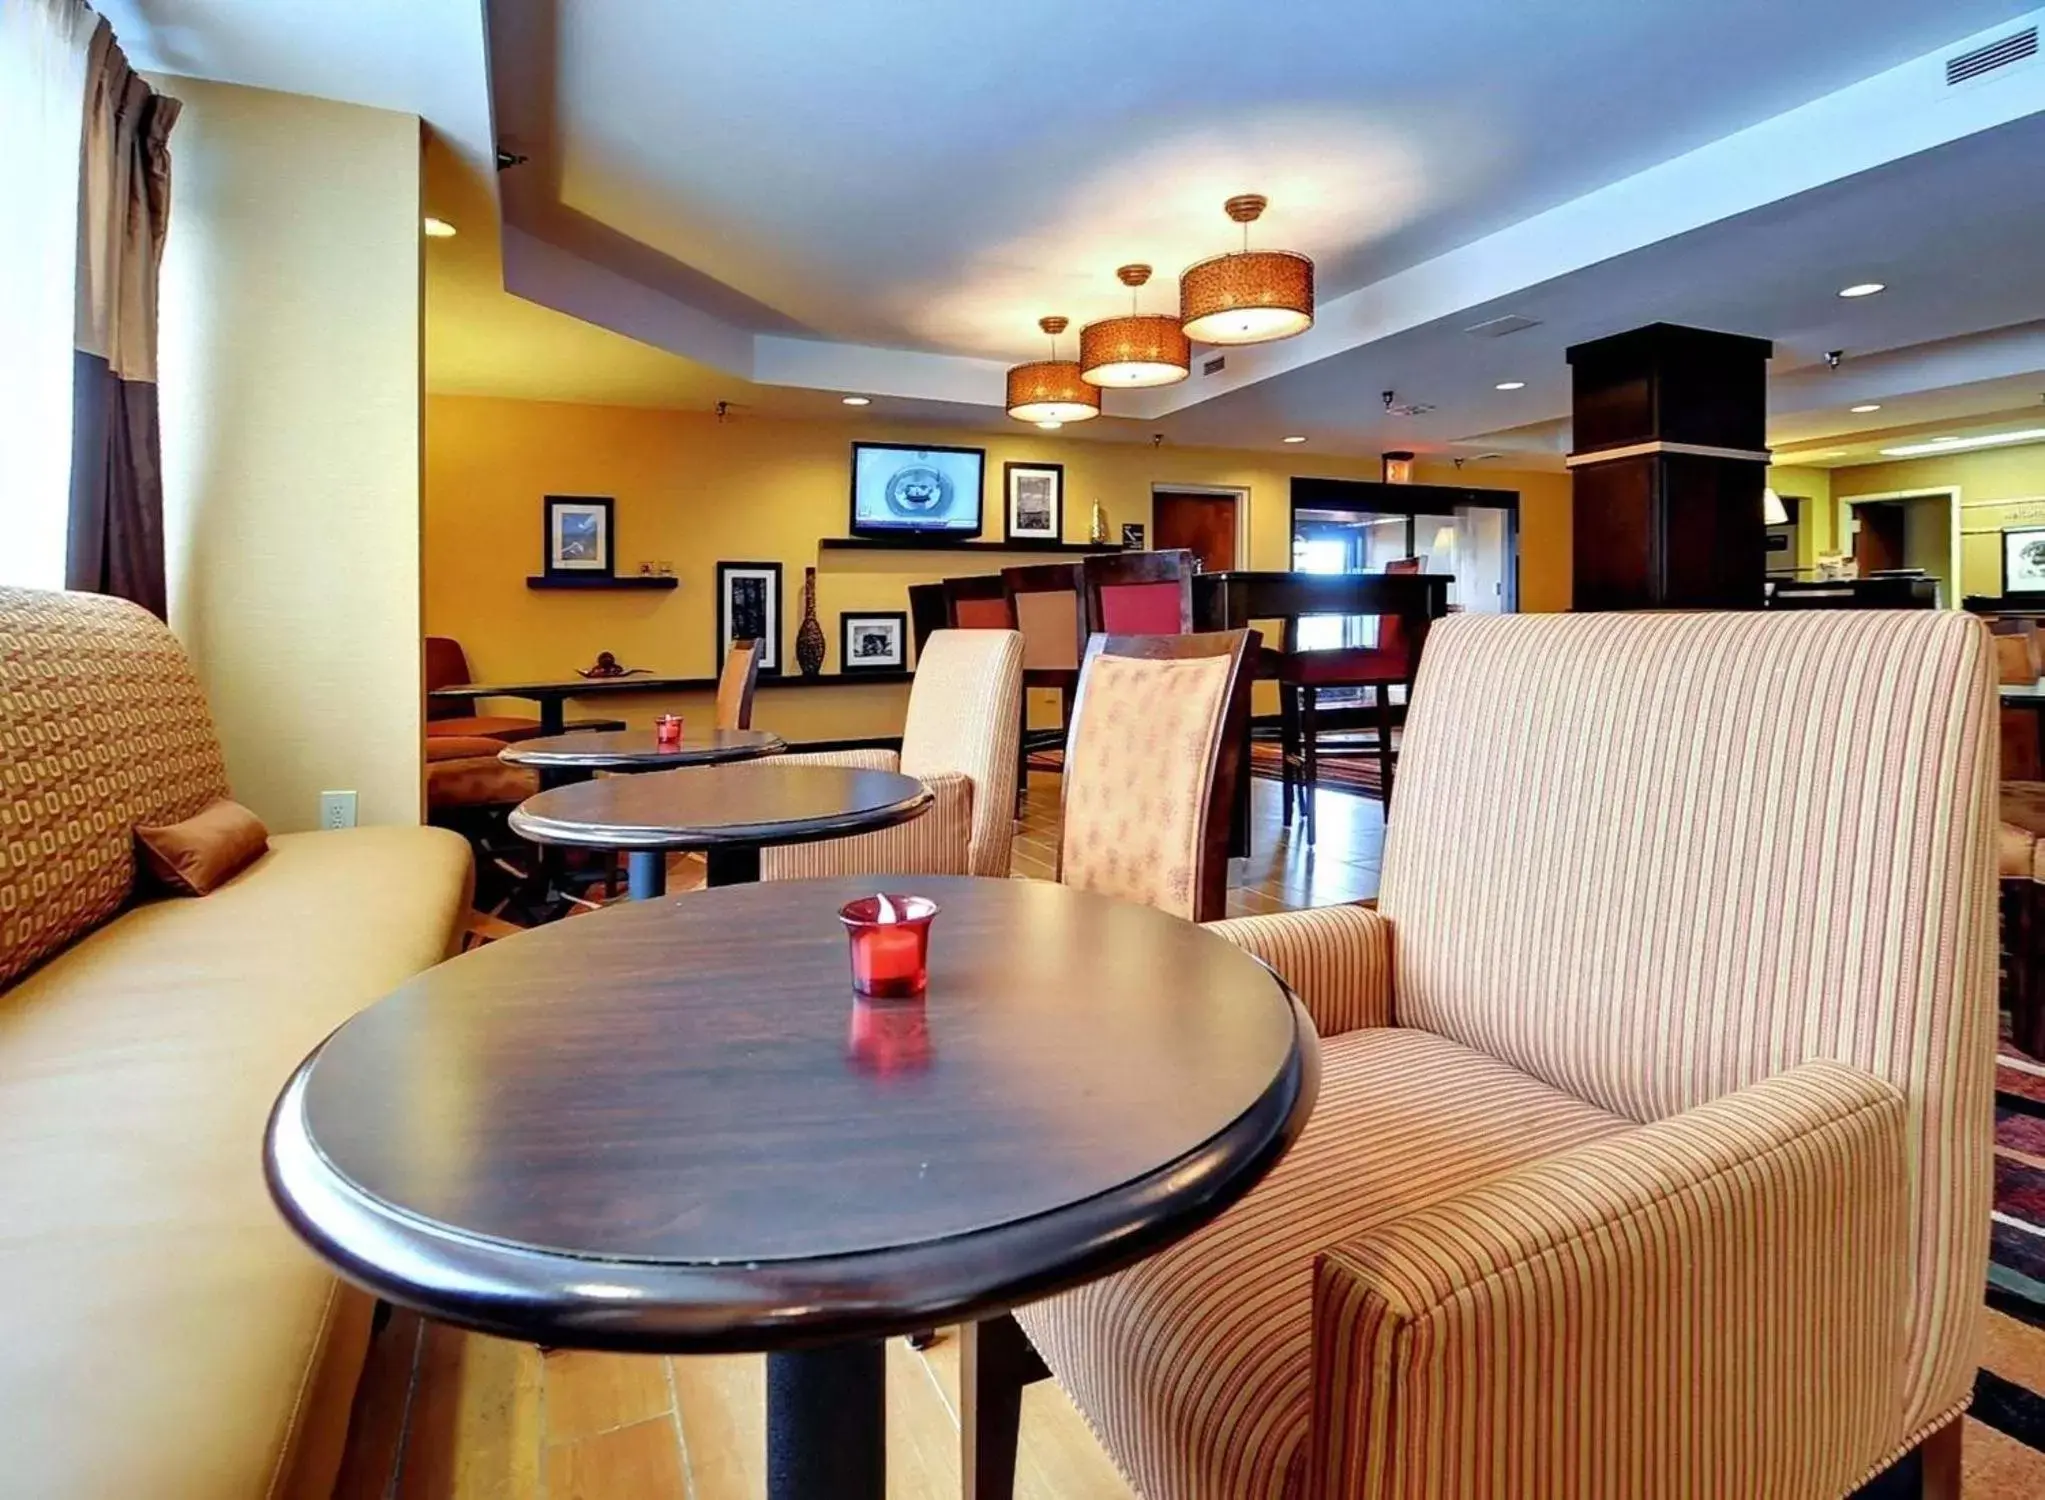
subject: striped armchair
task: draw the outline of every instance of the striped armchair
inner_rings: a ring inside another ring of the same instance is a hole
[[[1031,1341],[1146,1500],[1388,1500],[1392,1497],[1839,1497],[1921,1444],[1926,1478],[1957,1476],[1958,1424],[1973,1387],[1988,1236],[1995,1001],[1995,710],[1989,637],[1961,614],[1832,612],[1771,615],[1455,616],[1437,625],[1419,674],[1377,911],[1336,908],[1217,924],[1290,978],[1324,1034],[1322,1094],[1299,1144],[1249,1197],[1196,1236],[1127,1271],[1019,1312]]]
[[[901,751],[857,750],[786,756],[781,760],[898,771],[921,779],[933,793],[932,809],[907,823],[852,837],[762,851],[761,879],[793,879],[855,874],[961,874],[1006,877],[1010,872],[1022,697],[1022,637],[1013,630],[945,630],[932,633],[919,655],[905,722]]]

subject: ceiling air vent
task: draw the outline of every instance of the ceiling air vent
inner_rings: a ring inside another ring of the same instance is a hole
[[[1202,370],[1203,376],[1210,376],[1220,373],[1226,366],[1226,356],[1217,354],[1203,361]]]
[[[2003,67],[2035,56],[2038,51],[2038,30],[2033,26],[1962,55],[1949,59],[1946,65],[1946,79],[1948,86],[1957,85]]]

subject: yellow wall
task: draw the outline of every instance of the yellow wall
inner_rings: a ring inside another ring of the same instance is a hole
[[[1959,594],[1992,596],[2001,590],[2000,532],[2007,527],[2045,526],[2045,443],[1839,469],[1832,474],[1835,498],[1955,488],[1959,489],[1961,538]]]
[[[838,669],[838,614],[846,609],[905,609],[907,584],[1027,559],[1014,555],[925,552],[819,552],[817,539],[847,535],[851,441],[983,442],[989,456],[985,539],[1001,537],[1000,486],[1003,462],[1030,460],[1064,463],[1066,539],[1085,540],[1093,500],[1101,500],[1114,536],[1124,522],[1148,523],[1152,482],[1248,488],[1252,566],[1289,566],[1289,479],[1296,474],[1376,478],[1376,463],[1056,439],[1036,434],[986,437],[884,424],[786,422],[645,409],[434,396],[426,403],[425,629],[460,639],[478,678],[564,677],[603,650],[664,675],[708,676],[714,672],[714,565],[717,560],[779,561],[784,567],[784,667],[791,674],[804,566],[817,565],[818,613],[830,648],[825,671]],[[541,500],[548,493],[615,496],[617,569],[633,573],[642,560],[672,562],[681,586],[669,593],[535,592],[523,584],[541,565]],[[1569,596],[1569,487],[1566,475],[1455,471],[1445,466],[1420,478],[1521,490],[1522,608],[1566,609]],[[760,693],[755,723],[803,739],[898,734],[905,687],[876,686]],[[583,703],[577,712],[642,721],[672,705],[654,696]],[[701,698],[678,705],[685,714],[708,712]]]
[[[171,140],[176,185],[162,282],[160,377],[171,623],[195,658],[223,742],[233,791],[275,831],[314,827],[320,790],[356,789],[362,823],[413,823],[420,817],[419,433],[420,429],[420,131],[416,117],[175,77],[160,84],[185,103]]]
[[[1804,503],[1797,508],[1798,523],[1796,567],[1803,572],[1813,569],[1817,555],[1835,550],[1837,546],[1835,512],[1832,496],[1832,473],[1824,469],[1793,466],[1773,466],[1768,470],[1766,482],[1781,497],[1799,497]]]

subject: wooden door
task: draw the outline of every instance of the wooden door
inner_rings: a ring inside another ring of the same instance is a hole
[[[1154,493],[1150,545],[1157,550],[1184,549],[1194,552],[1203,573],[1237,569],[1238,496],[1160,491]]]
[[[1871,503],[1854,506],[1854,514],[1859,522],[1853,546],[1857,575],[1866,578],[1881,570],[1897,569],[1905,566],[1905,519],[1902,505],[1893,503]]]

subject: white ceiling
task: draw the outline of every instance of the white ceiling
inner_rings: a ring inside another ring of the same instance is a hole
[[[1325,297],[1377,280],[2030,8],[2020,0],[1729,0],[1675,6],[1630,0],[1464,0],[1360,7],[1354,0],[1042,0],[1010,6],[891,0],[824,6],[805,0],[685,7],[657,0],[577,0],[557,6],[553,141],[560,201],[830,339],[1003,358],[1036,351],[1035,318],[1053,310],[1090,320],[1124,305],[1111,269],[1141,259],[1169,274],[1236,241],[1220,205],[1232,192],[1264,191],[1273,205],[1256,238],[1314,255]]]
[[[1231,446],[1264,446],[1302,430],[1324,451],[1426,450],[1558,455],[1567,445],[1567,344],[1652,320],[1687,321],[1776,339],[1772,436],[1805,452],[1871,449],[1890,425],[1992,420],[2045,391],[2045,284],[2034,274],[2045,221],[2045,58],[1946,91],[1943,57],[2044,15],[2019,0],[1726,0],[1682,6],[1629,0],[1459,0],[1366,8],[1348,0],[1042,0],[1009,8],[925,0],[677,6],[662,0],[487,0],[445,0],[107,0],[124,40],[144,64],[421,112],[474,166],[495,134],[533,159],[468,193],[502,193],[501,291],[487,266],[463,260],[474,294],[444,299],[441,326],[501,321],[502,345],[455,380],[544,394],[555,368],[601,395],[606,348],[662,401],[697,406],[722,384],[767,406],[816,411],[837,390],[873,394],[872,416],[936,412],[998,426],[1002,366],[1042,349],[1033,321],[1052,310],[1082,321],[1126,307],[1111,268],[1137,258],[1160,267],[1145,305],[1168,308],[1177,269],[1234,241],[1219,202],[1248,189],[1274,200],[1255,241],[1308,251],[1320,264],[1321,322],[1303,339],[1230,354],[1224,374],[1148,395],[1117,394],[1118,429]],[[644,349],[582,340],[587,359],[559,360],[564,315],[625,336]],[[1540,318],[1541,327],[1493,342],[1462,330],[1505,311]],[[1385,419],[1383,388],[1440,409],[1423,419]],[[1866,277],[1891,283],[1883,297],[1842,304],[1836,287]],[[1871,399],[1882,414],[1855,418],[1843,406]]]

